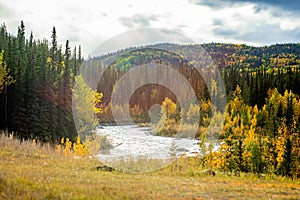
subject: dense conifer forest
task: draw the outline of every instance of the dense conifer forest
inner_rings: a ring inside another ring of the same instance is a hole
[[[63,46],[57,43],[57,38],[55,26],[50,32],[51,40],[41,39],[35,39],[32,31],[29,38],[25,38],[25,25],[22,21],[18,29],[17,37],[7,32],[5,24],[0,27],[0,42],[1,62],[3,67],[5,63],[8,75],[3,77],[4,81],[1,88],[0,109],[0,128],[13,132],[18,138],[35,138],[47,142],[56,142],[61,137],[67,137],[74,138],[77,134],[75,128],[71,111],[72,91],[74,80],[82,59],[80,46],[71,48],[68,40]],[[12,78],[10,86],[7,81],[8,77]]]

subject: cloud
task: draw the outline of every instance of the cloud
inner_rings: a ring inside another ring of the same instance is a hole
[[[263,3],[259,7],[255,4],[248,1],[235,0],[215,1],[206,1],[205,5],[202,5],[203,1],[198,0],[195,4],[199,7],[205,7],[211,10],[212,16],[209,20],[210,23],[205,30],[199,28],[197,32],[206,36],[201,38],[201,42],[219,42],[242,43],[259,46],[262,45],[268,45],[276,43],[299,42],[299,38],[300,22],[300,18],[295,16],[298,14],[284,10],[281,8],[269,6]],[[216,6],[211,8],[207,5]],[[277,13],[282,13],[280,14],[275,15]],[[256,1],[250,1],[255,3]],[[240,4],[237,2],[243,2]]]
[[[224,37],[226,39],[231,38],[235,38],[236,35],[238,35],[238,31],[237,30],[233,30],[226,27],[217,27],[219,28],[215,28],[213,31],[213,32],[215,35]]]
[[[220,19],[215,18],[214,20],[213,18],[213,22],[212,25],[215,26],[222,26],[224,22]]]
[[[233,41],[246,41],[259,45],[264,45],[278,43],[286,43],[287,41],[292,42],[299,42],[300,28],[282,30],[281,24],[270,24],[267,22],[262,22],[255,24],[253,23],[251,28],[247,30],[246,27],[233,27],[229,28],[229,26],[217,26],[213,28],[212,32],[215,36],[224,38],[225,39],[229,39]]]
[[[147,45],[163,43],[189,44],[193,43],[193,41],[185,36],[177,32],[171,30],[165,29],[142,28],[141,29],[137,29],[120,34],[106,41],[99,46],[91,55],[93,57],[107,54],[108,53],[115,52],[122,49],[129,47],[139,47]]]
[[[153,0],[149,1],[133,0],[113,0],[107,1],[91,0],[84,2],[77,0],[46,0],[42,1],[30,0],[22,1],[24,0],[4,1],[0,1],[1,23],[5,23],[9,32],[15,35],[22,19],[25,22],[27,38],[32,30],[36,40],[45,38],[51,41],[51,35],[52,27],[56,26],[58,42],[64,47],[65,42],[68,38],[72,47],[82,45],[83,54],[87,57],[97,46],[115,36],[124,32],[142,28],[153,28],[173,30],[185,35],[198,43],[219,42],[241,43],[262,45],[283,42],[299,42],[300,16],[300,7],[298,1],[261,0],[191,0],[187,1],[179,0]],[[152,33],[146,41],[158,41],[154,38],[164,38],[164,36]],[[165,38],[172,37],[169,34],[165,34]],[[135,37],[139,37],[138,33]]]
[[[149,15],[149,16],[141,14],[137,14],[130,17],[120,17],[119,20],[123,26],[127,27],[128,28],[134,28],[149,27],[151,21],[157,21],[157,16],[153,15]]]
[[[234,4],[234,2],[227,0],[222,0],[224,1],[220,0],[189,0],[190,3],[195,4],[201,6],[207,6],[214,9],[221,9],[225,7],[230,6]]]
[[[283,0],[285,1],[279,0],[247,0],[247,2],[254,3],[260,5],[262,5],[264,7],[269,6],[267,5],[277,7],[285,10],[292,11],[300,11],[300,1],[296,0]],[[243,2],[245,1],[237,0],[235,1],[239,2]]]
[[[300,11],[300,1],[296,0],[284,0],[286,1],[278,0],[189,0],[189,2],[194,4],[199,5],[207,6],[213,9],[221,9],[225,7],[229,7],[237,5],[241,5],[249,3],[255,4],[256,6],[256,11],[258,12],[262,10],[264,10],[270,7],[275,7],[289,11],[293,11],[297,12]]]
[[[0,2],[0,12],[2,16],[10,16],[14,14],[14,12],[9,8]]]

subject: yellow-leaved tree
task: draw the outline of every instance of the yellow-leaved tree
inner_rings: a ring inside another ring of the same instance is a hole
[[[161,117],[158,123],[153,125],[153,129],[156,134],[166,136],[174,136],[177,132],[182,114],[178,107],[176,103],[173,102],[170,98],[166,97],[162,103],[161,108],[161,112],[160,110]]]
[[[99,105],[100,104],[102,100],[103,94],[91,89],[86,83],[81,75],[77,76],[75,79],[76,84],[74,88],[73,95],[73,113],[76,126],[79,135],[83,140],[87,135],[92,135],[92,131],[95,130],[98,120],[96,115],[102,111],[102,110]]]
[[[176,103],[174,103],[171,99],[170,100],[167,96],[162,103],[161,110],[161,114],[166,114],[167,119],[170,120],[175,120],[176,116],[177,107]]]
[[[260,149],[258,148],[260,143],[259,142],[258,136],[256,128],[257,120],[256,116],[258,112],[257,106],[253,107],[246,105],[243,100],[241,94],[241,90],[238,85],[233,95],[233,99],[228,103],[226,107],[225,124],[221,133],[221,138],[224,139],[224,143],[221,145],[221,149],[219,153],[220,159],[222,162],[219,166],[227,170],[242,171],[251,171],[256,172],[261,170],[260,164],[261,160]]]
[[[0,93],[8,86],[15,82],[13,78],[10,74],[10,71],[6,64],[6,62],[4,60],[4,51],[1,51],[0,54]]]

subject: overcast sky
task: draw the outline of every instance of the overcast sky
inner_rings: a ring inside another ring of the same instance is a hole
[[[72,46],[81,44],[85,56],[89,55],[100,44],[116,35],[139,28],[163,28],[178,32],[198,43],[220,42],[241,43],[252,45],[266,45],[278,43],[296,42],[300,42],[300,1],[296,0],[264,0],[260,1],[256,0],[105,0],[50,0],[0,0],[0,22],[6,24],[9,32],[16,34],[18,25],[22,19],[26,25],[27,37],[33,30],[34,37],[51,39],[52,26],[56,27],[58,39],[63,45],[68,38]]]

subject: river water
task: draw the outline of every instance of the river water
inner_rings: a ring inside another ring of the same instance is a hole
[[[134,125],[126,125],[124,126],[102,126],[97,129],[97,134],[102,136],[107,135],[108,138],[113,146],[113,148],[109,150],[109,152],[99,154],[99,158],[105,160],[117,159],[121,157],[124,158],[129,158],[146,157],[150,159],[166,159],[175,154],[178,157],[185,153],[187,157],[188,156],[194,156],[201,153],[201,149],[199,147],[199,140],[188,138],[174,138],[151,135],[152,131],[151,127],[141,127]]]
[[[152,135],[152,127],[140,127],[136,125],[125,125],[123,126],[102,126],[97,128],[97,134],[101,136],[107,136],[113,147],[107,152],[103,152],[97,155],[98,159],[105,164],[126,171],[134,171],[131,169],[136,167],[118,162],[121,160],[129,161],[142,159],[145,162],[143,168],[138,170],[134,169],[136,171],[144,171],[155,170],[169,164],[184,154],[188,157],[202,155],[199,145],[200,141],[192,138],[172,138]],[[156,160],[163,162],[150,169],[147,163],[150,160]],[[218,145],[214,147],[213,151],[218,151]]]

